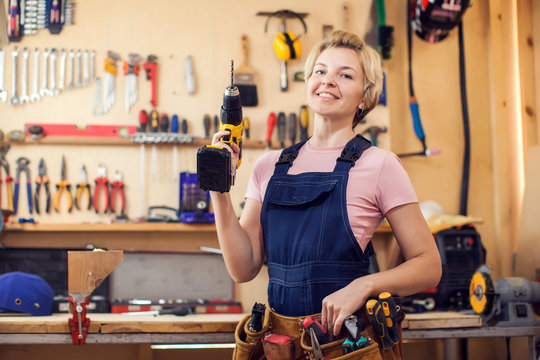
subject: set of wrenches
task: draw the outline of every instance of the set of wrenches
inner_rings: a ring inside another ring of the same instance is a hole
[[[21,51],[15,45],[11,50],[11,95],[4,86],[5,75],[6,51],[0,47],[0,101],[5,103],[9,100],[12,105],[23,105],[30,102],[36,102],[47,96],[56,96],[62,92],[87,86],[96,80],[95,65],[95,59],[96,55],[94,50],[70,50],[51,48],[29,50],[26,46]],[[29,78],[30,54],[33,59],[31,92],[29,88]],[[19,73],[19,60],[22,56],[22,71]],[[41,62],[41,85],[39,82],[40,64]]]

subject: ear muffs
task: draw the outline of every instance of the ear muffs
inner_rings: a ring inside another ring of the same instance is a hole
[[[291,32],[280,32],[275,38],[273,42],[274,51],[280,60],[287,61],[299,58],[302,52],[302,48],[299,39],[297,35]]]

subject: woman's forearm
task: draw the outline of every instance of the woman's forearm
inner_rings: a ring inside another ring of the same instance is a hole
[[[257,247],[256,239],[250,239],[250,233],[240,223],[232,205],[230,194],[224,193],[210,192],[215,214],[217,235],[220,246],[223,253],[223,257],[230,276],[237,282],[245,282],[254,278],[259,271],[262,265],[262,260]]]

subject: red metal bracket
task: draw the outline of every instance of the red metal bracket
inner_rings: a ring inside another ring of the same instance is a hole
[[[70,294],[69,296],[69,300],[72,305],[73,303],[73,317],[68,320],[68,322],[72,338],[73,345],[81,345],[85,343],[86,338],[90,324],[90,319],[86,317],[86,307],[89,302],[90,295],[80,298],[85,300],[80,302],[80,299],[75,300]]]

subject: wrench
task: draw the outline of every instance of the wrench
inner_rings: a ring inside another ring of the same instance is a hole
[[[74,86],[78,88],[83,86],[82,69],[82,54],[81,50],[77,50],[76,57],[77,55],[77,61],[78,69],[77,74],[78,74],[77,78],[77,82]]]
[[[21,103],[17,95],[17,75],[18,51],[16,46],[15,46],[12,52],[12,96],[9,102],[13,105]]]
[[[39,92],[42,98],[43,97],[48,95],[50,96],[48,88],[48,78],[49,60],[50,50],[46,48],[44,49],[43,58],[43,65],[42,82],[42,86]]]
[[[61,49],[60,66],[60,77],[59,81],[58,88],[63,91],[65,86],[65,79],[66,61],[67,53],[65,49]]]
[[[55,96],[59,94],[60,91],[56,88],[56,70],[57,50],[53,47],[50,51],[50,74],[51,72],[50,78],[49,85],[50,83],[49,91],[51,96]]]
[[[91,58],[91,76],[90,81],[94,81],[96,80],[95,65],[95,61],[96,55],[95,50],[92,50],[90,54]]]
[[[104,107],[102,103],[101,79],[99,77],[95,79],[95,87],[96,85],[95,92],[95,104],[93,110],[93,114],[96,115],[100,115],[104,114]]]
[[[35,48],[33,54],[34,60],[33,75],[33,79],[32,92],[30,96],[30,100],[31,102],[35,102],[40,100],[40,96],[38,88],[39,84],[38,78],[39,76],[39,64],[40,50],[37,48]]]
[[[4,78],[5,58],[5,53],[3,49],[4,48],[0,48],[0,100],[5,103],[7,100],[8,94],[6,90],[4,88]]]
[[[83,72],[83,86],[87,86],[89,83],[89,66],[90,68],[89,59],[89,51],[87,50],[85,50],[83,54],[84,65]]]
[[[30,99],[28,95],[28,73],[29,57],[29,53],[27,47],[25,47],[22,54],[23,56],[23,65],[22,78],[21,89],[20,104],[24,104],[30,102]]]
[[[75,61],[74,63],[75,53],[73,49],[69,51],[70,64],[68,74],[68,90],[72,89],[75,87],[74,84],[74,69]]]

